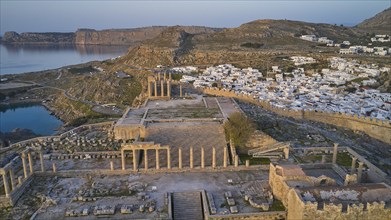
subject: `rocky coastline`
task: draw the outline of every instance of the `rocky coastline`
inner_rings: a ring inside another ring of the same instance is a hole
[[[4,36],[0,38],[0,43],[5,44],[59,44],[82,45],[126,45],[130,46],[145,40],[154,38],[167,28],[166,26],[151,26],[153,27],[148,27],[125,29],[109,29],[105,30],[83,29],[79,29],[74,32],[63,33],[59,32],[35,33],[30,32],[18,33],[13,31],[5,32]],[[222,30],[221,28],[214,28],[198,26],[180,26],[187,32],[193,34],[213,33]]]

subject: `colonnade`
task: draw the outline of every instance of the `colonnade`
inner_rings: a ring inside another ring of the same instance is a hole
[[[364,166],[364,162],[360,161],[358,163],[359,165],[357,171],[357,181],[359,184],[362,180],[362,175]],[[332,163],[335,164],[337,163],[338,148],[339,144],[335,143],[334,142],[333,153]],[[356,165],[358,158],[353,156],[352,159],[350,175],[352,175],[356,173]],[[322,162],[325,160],[322,156]]]
[[[34,173],[32,151],[33,150],[29,148],[21,152],[21,157],[16,157],[2,168],[0,168],[0,173],[2,176],[3,183],[5,194],[6,197],[9,198],[11,193],[28,178]],[[21,159],[23,168],[23,176],[21,176],[17,178],[18,182],[16,183],[15,175],[14,168],[15,170],[15,165],[19,159]],[[38,150],[41,167],[41,172],[45,172],[45,169],[42,150]],[[26,160],[26,159],[28,160],[28,165]]]
[[[167,164],[167,169],[172,169],[173,167],[171,156],[172,150],[169,146],[164,146],[156,145],[152,143],[145,142],[141,142],[136,144],[124,145],[121,150],[121,166],[122,170],[126,170],[126,151],[131,151],[132,157],[132,161],[133,165],[132,167],[133,171],[137,171],[139,168],[139,152],[142,150],[144,154],[144,163],[143,167],[146,172],[149,168],[149,151],[155,151],[155,169],[157,170],[161,169],[161,161],[160,154],[166,154]],[[195,165],[194,148],[190,146],[189,151],[189,159],[187,164],[185,164],[182,148],[178,148],[177,154],[178,156],[178,168],[181,169],[187,166],[191,169],[195,168],[198,165],[201,169],[206,168],[205,151],[203,147],[200,148],[201,153],[200,164]],[[211,162],[211,168],[217,168],[216,155],[216,149],[214,146],[211,153],[212,155]],[[228,165],[228,152],[227,148],[224,148],[223,153],[223,166],[225,169]],[[233,159],[234,159],[234,166],[237,167],[239,166],[239,160],[238,155],[235,155]],[[111,170],[114,170],[114,166],[112,161],[110,161]],[[249,166],[249,162],[247,162],[245,166]],[[140,143],[148,143],[144,144],[140,145]]]
[[[158,73],[157,78],[153,77],[148,78],[148,97],[171,97],[171,82],[172,80],[171,73],[169,73],[169,78],[166,77],[166,73],[164,73],[164,77],[161,77],[161,73]],[[158,90],[158,86],[160,83],[160,96]],[[165,88],[166,86],[166,90]]]

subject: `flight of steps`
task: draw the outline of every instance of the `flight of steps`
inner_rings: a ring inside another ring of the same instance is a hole
[[[201,201],[201,193],[199,192],[176,192],[172,194],[173,210],[173,219],[176,220],[203,220],[203,211]]]

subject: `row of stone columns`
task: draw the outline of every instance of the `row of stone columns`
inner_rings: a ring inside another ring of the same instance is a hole
[[[17,185],[15,179],[14,173],[12,165],[12,161],[6,165],[1,169],[1,173],[2,175],[5,194],[7,198],[9,197],[10,193],[14,190],[15,190]],[[23,183],[23,179],[26,179],[34,173],[33,163],[33,159],[30,151],[28,150],[23,152],[22,153],[21,157],[23,169],[23,177],[18,177],[18,183],[19,185]],[[41,166],[41,171],[45,173],[45,168],[44,164],[43,155],[42,151],[39,151],[39,155]],[[28,163],[29,169],[27,167],[27,163],[26,158],[28,159]],[[10,180],[10,184],[9,182],[8,180]]]
[[[155,81],[157,80],[148,82],[148,95],[149,97],[153,97],[152,94],[152,87],[153,85],[154,89],[154,97],[158,97],[158,90],[157,86],[159,82],[160,81],[160,85],[161,89],[160,93],[160,97],[171,97],[171,82],[170,80],[166,81],[163,80]],[[165,94],[165,88],[164,90],[165,85],[166,83],[166,87],[167,89]],[[152,85],[151,87],[151,83]]]
[[[139,150],[134,149],[130,151],[132,151],[133,166],[133,170],[136,171],[138,167],[137,164],[137,151]],[[126,170],[125,155],[125,150],[121,150],[121,160],[122,170]]]
[[[166,150],[167,156],[167,168],[170,169],[172,168],[171,163],[171,152],[170,148],[165,149],[144,149],[144,170],[148,170],[149,166],[148,161],[148,150],[155,150],[155,166],[158,171],[160,168],[160,150]],[[194,167],[194,151],[193,147],[190,147],[189,152],[189,166],[192,170]],[[136,171],[138,167],[137,160],[137,151],[139,150],[135,150],[127,149],[132,151],[133,155],[133,170]],[[178,150],[178,165],[179,169],[183,169],[183,163],[182,150],[180,147]],[[228,154],[227,148],[224,148],[223,155],[223,168],[227,168]],[[212,168],[216,168],[217,164],[216,161],[216,149],[212,147]],[[125,157],[125,150],[121,150],[121,156],[122,170],[126,170]],[[205,152],[203,146],[201,149],[201,168],[205,168]],[[234,162],[235,167],[238,167],[238,154],[234,158],[235,164]],[[111,170],[114,170],[114,166],[112,161],[110,161]]]
[[[359,184],[362,180],[362,176],[364,164],[364,162],[360,161],[358,163],[359,165],[357,171],[357,181]],[[352,157],[351,171],[350,173],[351,175],[355,174],[356,170],[356,165],[357,159],[356,157]]]
[[[362,174],[363,170],[364,162],[358,161],[359,165],[357,171],[357,182],[360,183],[362,179]],[[339,146],[337,143],[334,143],[333,154],[332,163],[335,164],[337,163],[338,145]],[[357,157],[352,157],[351,171],[350,173],[351,175],[355,174],[356,170]],[[325,162],[325,158],[322,157],[322,164],[324,160]]]

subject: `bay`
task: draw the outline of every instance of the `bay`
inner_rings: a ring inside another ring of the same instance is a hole
[[[63,125],[63,122],[52,115],[50,113],[45,107],[39,104],[29,103],[31,104],[16,104],[5,106],[0,106],[0,131],[4,133],[5,132],[10,132],[17,128],[31,129],[34,133],[41,135],[51,135],[55,133],[57,128]]]
[[[128,46],[116,46],[94,45],[58,45],[60,44],[52,45],[2,45],[0,47],[0,75],[9,74],[14,74],[28,72],[39,71],[58,68],[64,66],[89,62],[90,61],[99,60],[99,61],[117,57],[126,53]]]

